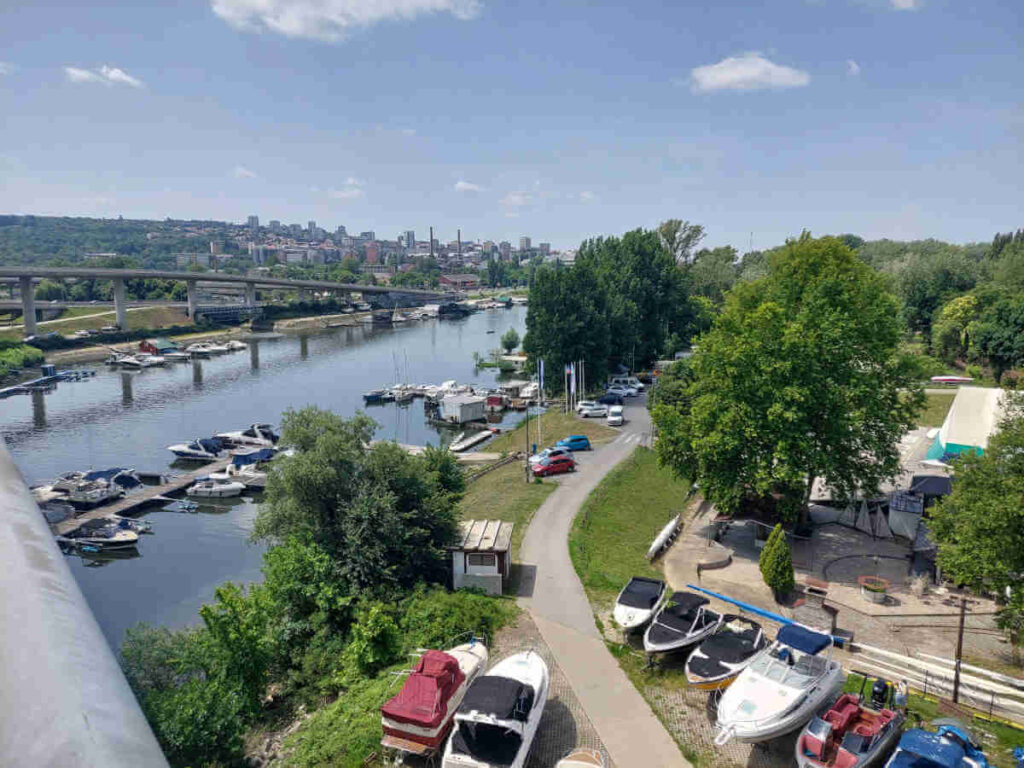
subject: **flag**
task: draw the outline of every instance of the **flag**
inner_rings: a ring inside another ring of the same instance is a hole
[[[569,367],[570,381],[570,391],[572,395],[576,395],[576,388],[575,363],[571,363]]]
[[[544,360],[539,360],[539,388],[542,392],[544,389]]]

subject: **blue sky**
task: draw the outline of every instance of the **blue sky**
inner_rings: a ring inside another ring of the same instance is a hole
[[[188,0],[156,4],[110,0],[102,4],[38,1],[0,4],[0,212],[165,218],[268,219],[375,230],[383,238],[413,227],[422,238],[432,224],[440,237],[516,239],[521,235],[571,248],[586,236],[618,233],[675,216],[706,225],[709,245],[768,247],[800,232],[854,232],[866,237],[936,237],[965,243],[1023,225],[1024,175],[1024,5],[1015,0],[802,0],[608,3],[475,0]]]

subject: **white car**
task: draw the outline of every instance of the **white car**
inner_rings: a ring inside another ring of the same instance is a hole
[[[564,455],[574,459],[574,453],[566,448],[556,447],[547,448],[529,457],[528,461],[531,466],[539,464],[546,458],[553,458]]]
[[[623,410],[623,406],[614,405],[608,408],[607,423],[610,426],[622,426],[624,422]]]
[[[640,392],[644,391],[645,387],[643,383],[636,377],[631,375],[623,375],[621,376],[614,376],[609,381],[609,386],[617,386],[615,385],[630,387]]]
[[[634,387],[618,384],[607,387],[606,394],[613,394],[622,397],[636,397],[638,394],[638,390]]]
[[[605,417],[608,413],[608,407],[602,404],[591,402],[586,404],[582,403],[577,407],[577,414],[582,418],[597,417]]]

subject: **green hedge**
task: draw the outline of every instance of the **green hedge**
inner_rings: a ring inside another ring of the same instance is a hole
[[[40,365],[44,360],[44,355],[40,350],[28,345],[16,342],[0,341],[0,380],[12,375],[22,369]]]

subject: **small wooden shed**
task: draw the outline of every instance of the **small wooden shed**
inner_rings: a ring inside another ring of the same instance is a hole
[[[464,520],[459,525],[459,541],[451,548],[453,583],[453,588],[474,587],[480,588],[493,595],[501,595],[503,588],[503,580],[509,577],[511,563],[510,548],[514,523],[496,520]]]

